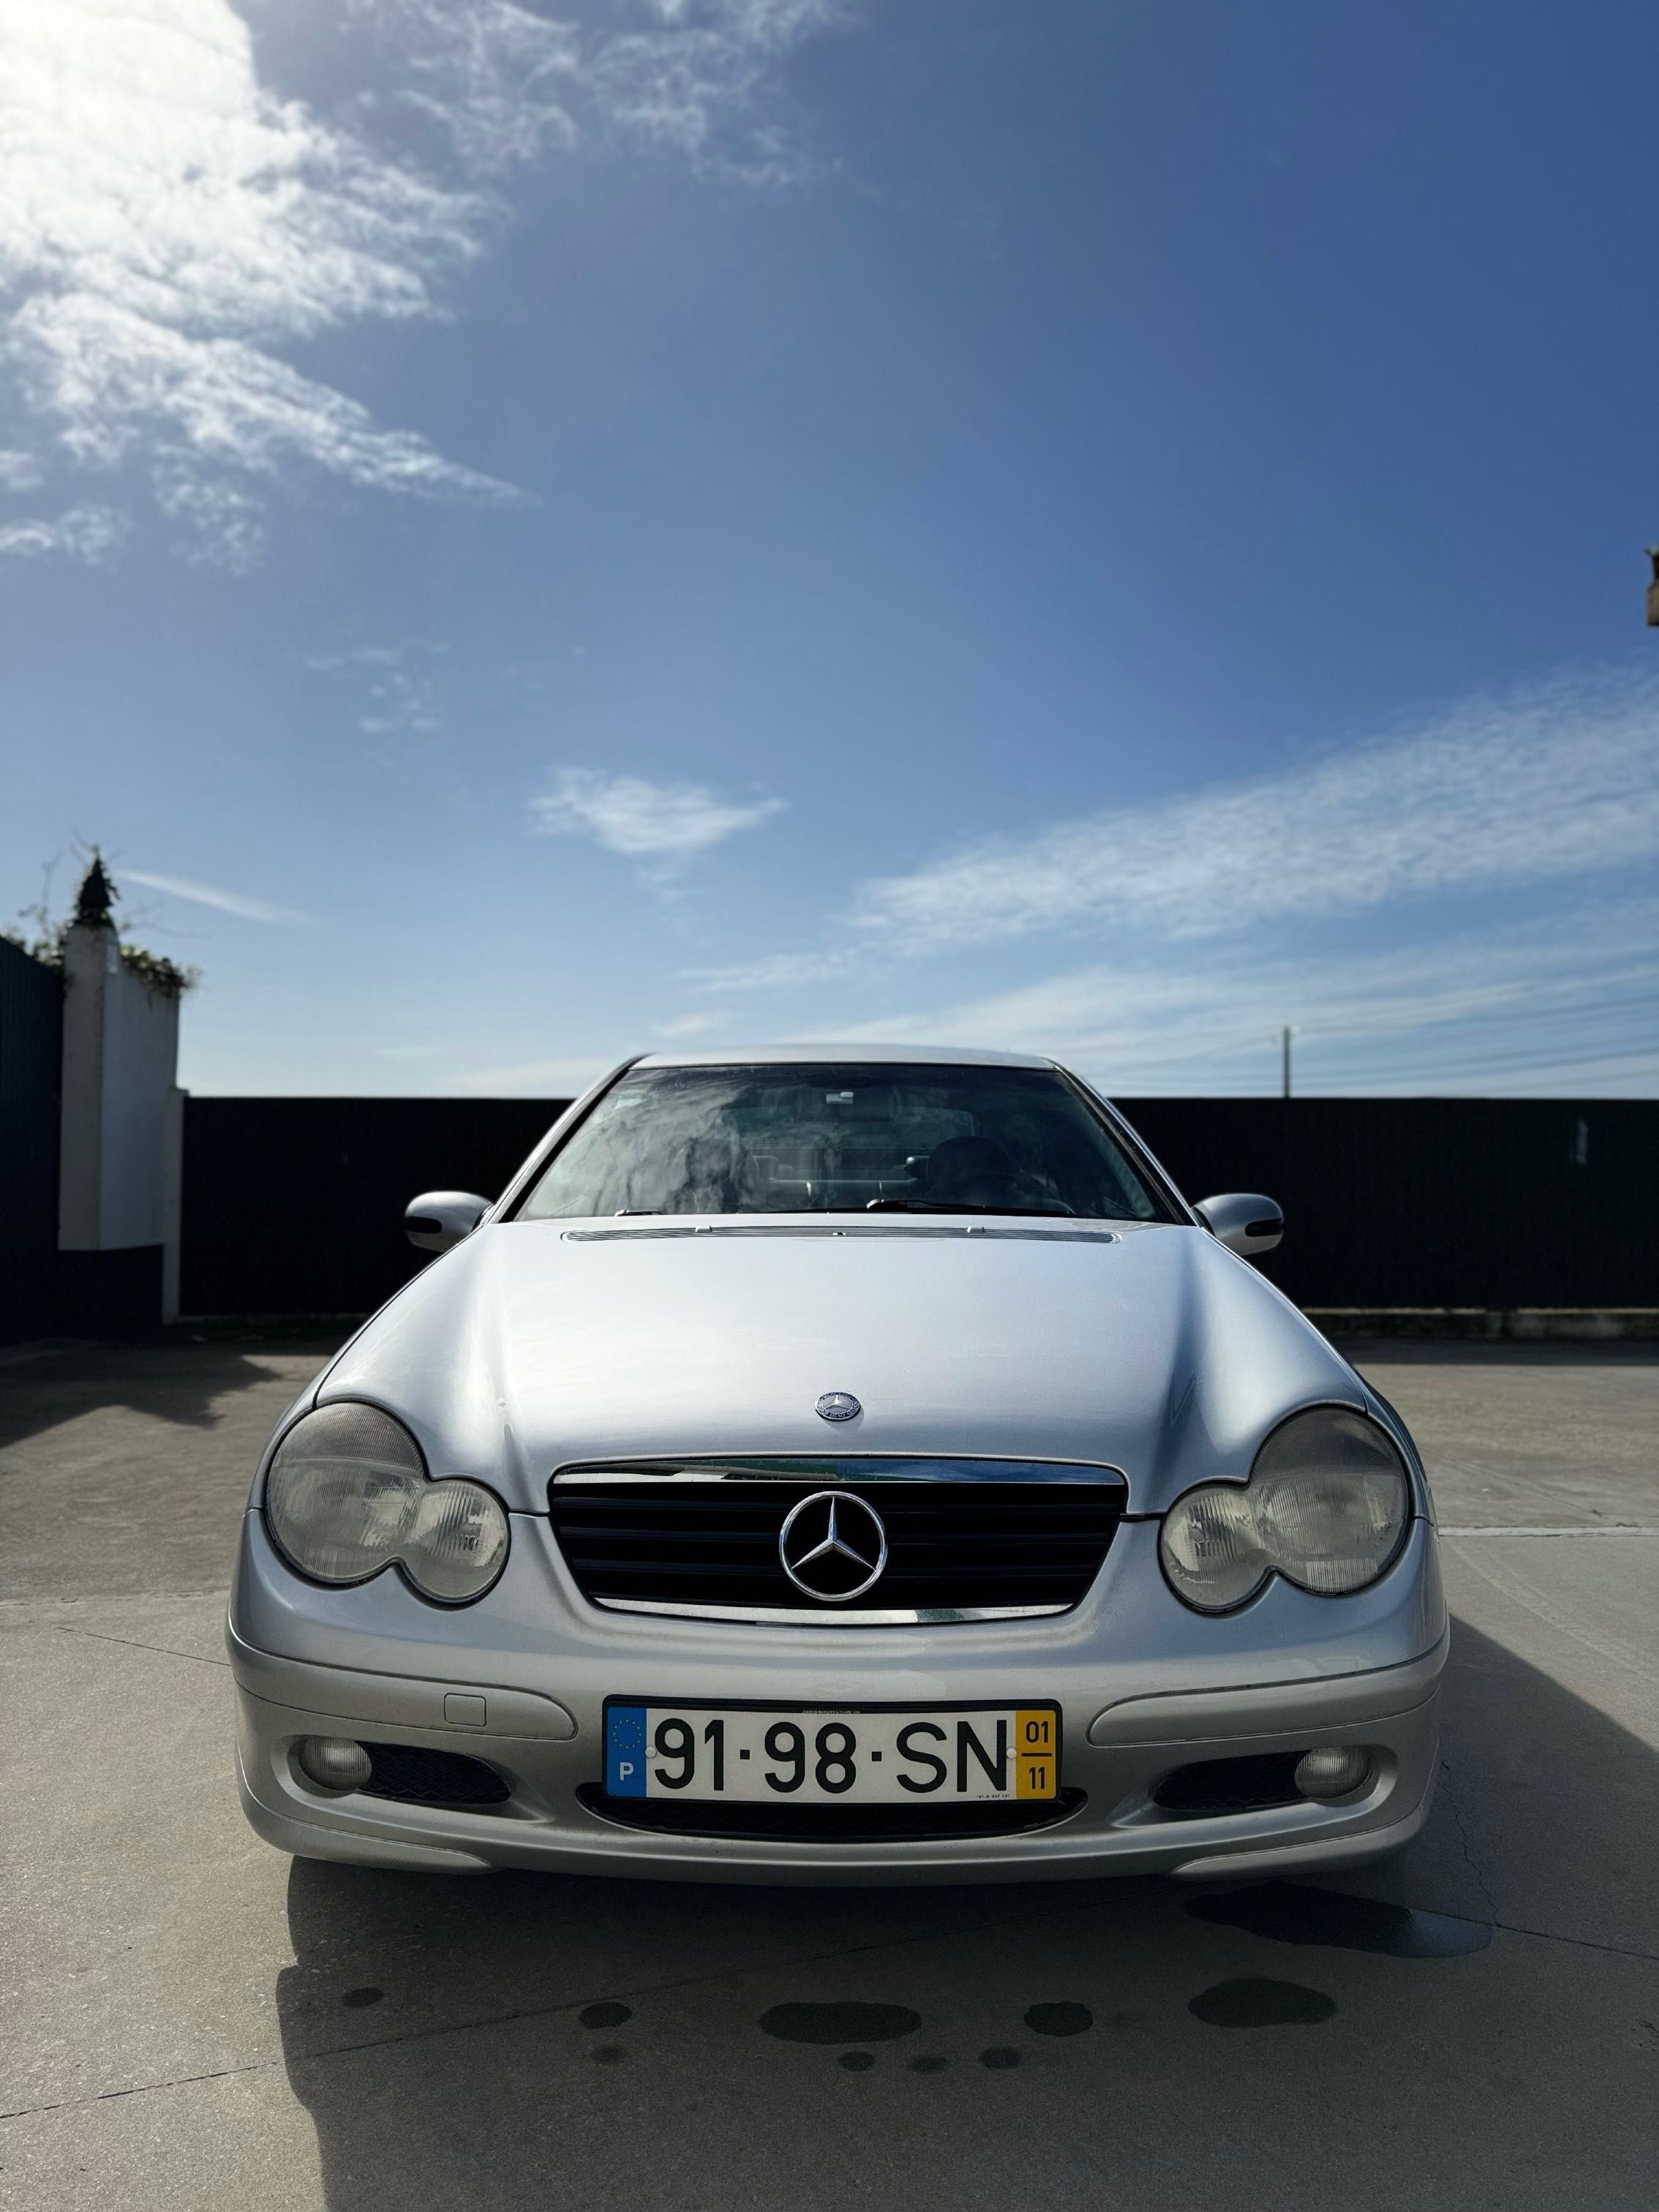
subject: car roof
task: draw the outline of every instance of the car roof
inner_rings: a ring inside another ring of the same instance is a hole
[[[634,1064],[643,1068],[709,1066],[918,1064],[1004,1066],[1035,1069],[1051,1069],[1055,1064],[1048,1057],[967,1048],[860,1042],[807,1042],[652,1053]]]

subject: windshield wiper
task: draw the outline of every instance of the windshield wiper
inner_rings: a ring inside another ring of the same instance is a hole
[[[867,1201],[865,1210],[979,1214],[1061,1218],[1079,1218],[1066,1209],[982,1204],[897,1198],[880,1198]]]

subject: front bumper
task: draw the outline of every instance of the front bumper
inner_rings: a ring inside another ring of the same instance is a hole
[[[1157,1566],[1155,1523],[1126,1523],[1083,1607],[1047,1620],[840,1632],[708,1624],[606,1613],[583,1602],[534,1516],[514,1516],[514,1568],[488,1600],[458,1613],[429,1607],[390,1575],[351,1591],[321,1591],[289,1573],[252,1512],[246,1527],[228,1636],[236,1685],[241,1802],[258,1832],[296,1856],[452,1872],[505,1868],[686,1880],[820,1884],[942,1883],[1148,1874],[1215,1877],[1337,1869],[1380,1856],[1409,1840],[1425,1819],[1437,1766],[1438,1686],[1449,1642],[1431,1527],[1417,1522],[1401,1559],[1370,1592],[1328,1601],[1275,1584],[1239,1615],[1206,1620],[1173,1600]],[[601,1780],[603,1699],[614,1694],[709,1702],[757,1699],[820,1706],[884,1702],[1059,1702],[1063,1717],[1063,1784],[1085,1794],[1076,1811],[1030,1832],[855,1844],[646,1832],[615,1822],[579,1795]],[[1192,1817],[1164,1811],[1152,1792],[1171,1769],[1205,1760],[1324,1747],[1362,1747],[1372,1755],[1372,1782],[1354,1799]],[[292,1747],[310,1734],[468,1753],[491,1765],[510,1785],[507,1802],[484,1809],[419,1805],[318,1790],[298,1772]]]

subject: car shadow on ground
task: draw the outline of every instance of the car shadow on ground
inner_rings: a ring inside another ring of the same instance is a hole
[[[1655,1950],[1648,1850],[1659,1826],[1659,1759],[1620,1727],[1492,1640],[1459,1624],[1446,1699],[1446,1781],[1426,1832],[1401,1859],[1370,1875],[1242,1891],[1133,1881],[918,1890],[762,1889],[506,1875],[447,1879],[295,1862],[288,1896],[294,1959],[275,1990],[289,2078],[313,2120],[329,2212],[624,2199],[649,2206],[842,2206],[867,2194],[911,2206],[1333,2203],[1334,2197],[1240,2190],[1243,2143],[1298,2142],[1351,2206],[1583,2203],[1583,2143],[1597,2142],[1603,2206],[1638,2203],[1639,2100],[1612,2069],[1564,2085],[1544,2073],[1518,2087],[1503,2013],[1556,2002],[1553,1976],[1599,2020],[1609,1949]],[[1380,2103],[1434,2100],[1445,2081],[1463,2083],[1456,2129],[1376,2124]],[[1495,1926],[1563,1939],[1490,1953]],[[1574,1926],[1574,1898],[1600,1896],[1598,1935]]]

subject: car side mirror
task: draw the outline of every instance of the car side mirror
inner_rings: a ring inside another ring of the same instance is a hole
[[[1209,1197],[1194,1207],[1204,1224],[1225,1247],[1248,1258],[1271,1250],[1280,1243],[1284,1231],[1284,1217],[1276,1201],[1258,1194],[1230,1194]]]
[[[431,1252],[443,1252],[463,1240],[475,1230],[493,1201],[474,1194],[441,1190],[422,1194],[409,1203],[404,1218],[405,1234],[411,1246]]]

